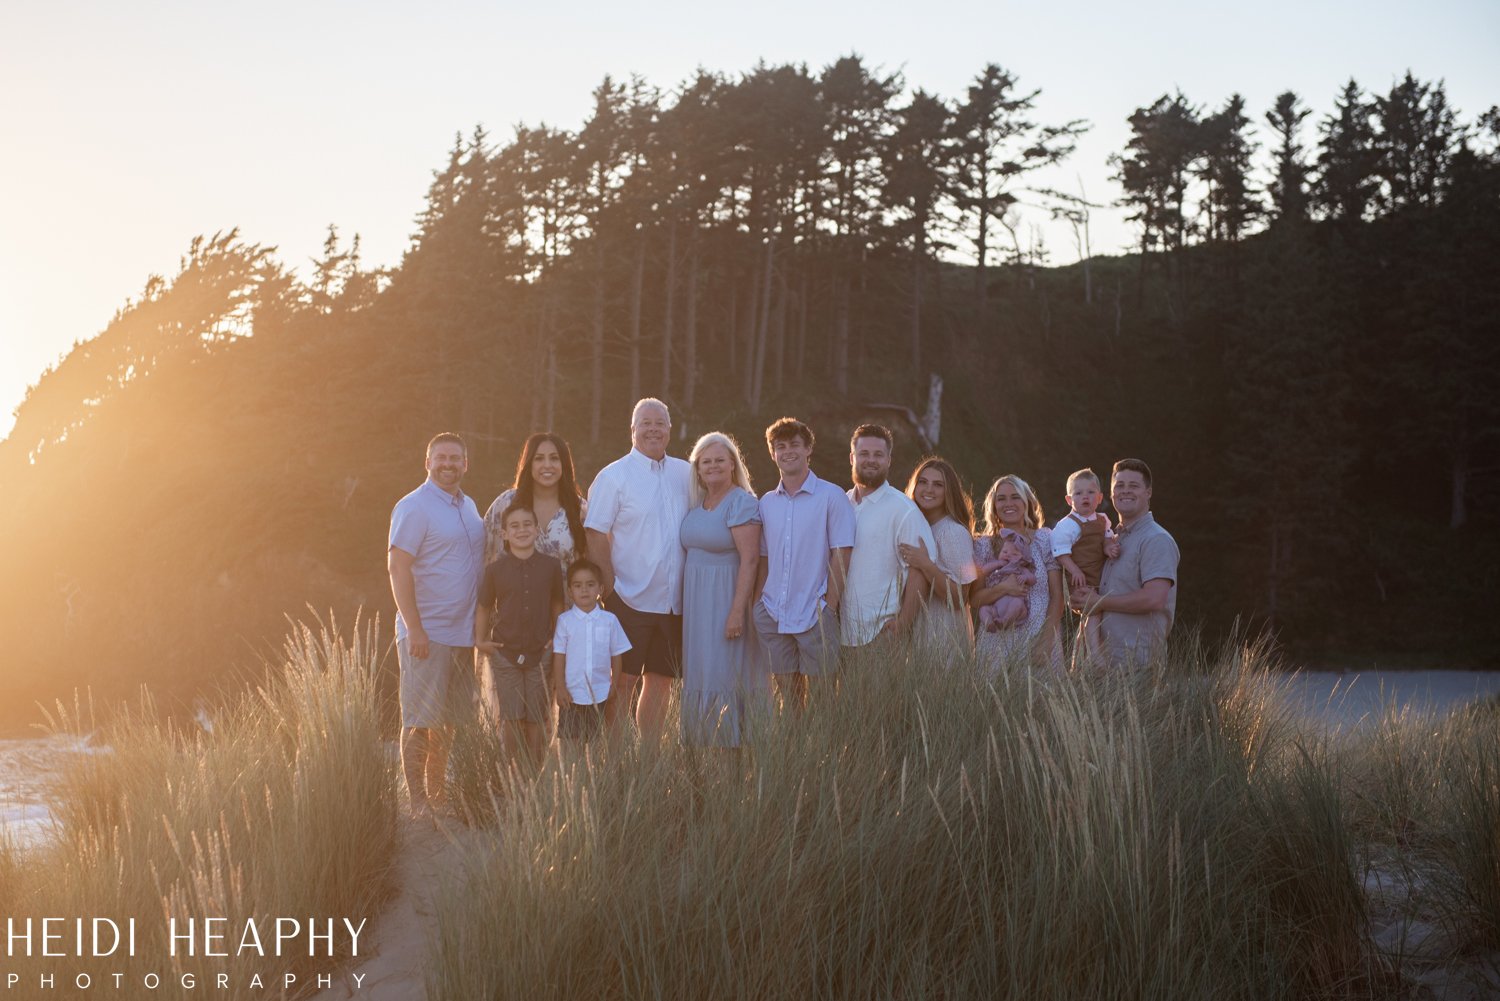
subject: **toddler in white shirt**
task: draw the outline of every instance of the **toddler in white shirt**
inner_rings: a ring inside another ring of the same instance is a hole
[[[1118,557],[1119,547],[1109,519],[1098,507],[1103,498],[1100,480],[1090,467],[1073,472],[1068,478],[1066,486],[1070,513],[1058,522],[1052,533],[1053,555],[1067,574],[1070,591],[1086,586],[1098,589],[1105,560]],[[1099,649],[1098,634],[1100,620],[1097,615],[1087,618],[1081,628],[1081,639],[1089,656]]]

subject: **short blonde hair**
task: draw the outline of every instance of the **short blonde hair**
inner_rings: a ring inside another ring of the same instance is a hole
[[[1070,496],[1077,481],[1084,480],[1092,481],[1096,489],[1102,493],[1102,482],[1096,473],[1089,467],[1085,467],[1070,474],[1065,485],[1067,492]]]
[[[691,497],[692,507],[696,508],[703,503],[707,492],[697,472],[697,461],[704,450],[714,445],[722,445],[727,451],[732,461],[732,480],[734,484],[753,494],[750,473],[737,442],[732,436],[720,431],[712,431],[701,436],[695,443],[689,455],[688,460],[692,467]]]

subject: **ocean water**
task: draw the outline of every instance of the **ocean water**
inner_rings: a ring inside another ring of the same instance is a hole
[[[0,833],[22,846],[34,845],[46,838],[53,820],[47,805],[47,797],[51,787],[67,764],[78,755],[110,753],[109,747],[91,743],[88,738],[73,735],[56,734],[43,737],[0,739]]]
[[[1306,670],[1292,675],[1286,681],[1288,695],[1302,705],[1309,716],[1321,717],[1332,727],[1346,728],[1365,725],[1379,718],[1390,705],[1412,711],[1429,710],[1444,714],[1472,702],[1500,695],[1500,672],[1490,671],[1429,670],[1417,671],[1385,670],[1363,672]]]

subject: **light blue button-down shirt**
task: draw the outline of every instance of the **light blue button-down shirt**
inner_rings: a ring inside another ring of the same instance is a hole
[[[473,645],[473,625],[479,582],[483,571],[484,525],[473,500],[461,492],[450,494],[429,480],[397,502],[392,515],[388,546],[411,553],[417,608],[423,629],[431,641],[450,646],[467,647]],[[398,610],[396,627],[398,639],[408,636],[408,628]]]
[[[835,485],[821,480],[811,470],[797,492],[788,492],[781,482],[759,499],[762,524],[761,554],[767,558],[767,577],[761,601],[782,634],[797,634],[812,629],[826,600],[830,551],[855,545],[855,512],[844,491]]]

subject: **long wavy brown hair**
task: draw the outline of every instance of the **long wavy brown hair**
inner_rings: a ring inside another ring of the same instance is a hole
[[[972,535],[974,523],[971,498],[959,478],[956,470],[950,462],[940,457],[930,456],[922,460],[912,473],[905,491],[908,497],[913,497],[919,476],[927,469],[932,468],[938,469],[945,481],[944,506],[946,514]]]
[[[566,514],[575,552],[580,556],[587,553],[587,543],[581,510],[582,497],[576,484],[574,464],[569,445],[561,435],[549,431],[534,433],[526,440],[517,466],[513,487],[516,492],[515,502],[534,511],[534,483],[532,465],[537,451],[542,443],[551,442],[557,449],[563,471],[557,486],[560,505]],[[545,530],[545,526],[538,525],[539,530]]]

